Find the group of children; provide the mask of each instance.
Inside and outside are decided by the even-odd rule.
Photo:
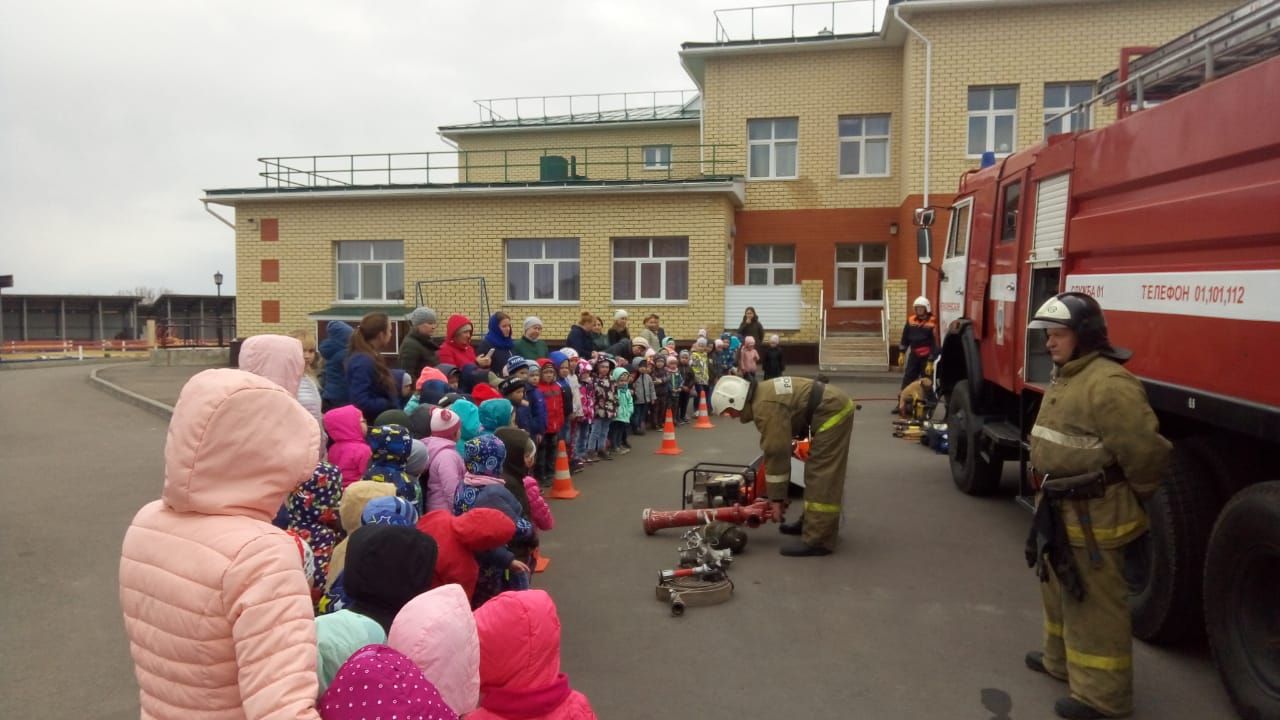
[[[777,335],[759,350],[753,338],[725,334],[710,342],[704,330],[686,351],[668,337],[655,349],[644,338],[633,338],[633,359],[598,352],[588,360],[569,347],[533,360],[512,354],[499,369],[440,364],[423,368],[403,409],[386,410],[372,421],[354,405],[338,406],[321,415],[328,444],[325,461],[286,500],[275,522],[296,539],[315,601],[321,715],[337,718],[368,694],[348,681],[352,671],[401,673],[415,661],[434,689],[422,702],[460,715],[501,717],[502,699],[486,711],[474,684],[494,685],[480,660],[478,673],[460,672],[477,647],[484,658],[486,615],[527,612],[527,604],[554,618],[554,606],[546,594],[528,591],[538,564],[538,532],[554,528],[554,519],[541,491],[552,483],[558,454],[563,446],[572,472],[631,451],[630,436],[661,428],[669,410],[677,423],[688,423],[698,402],[721,375],[777,377],[784,369]],[[405,642],[399,627],[437,624],[445,607],[448,617],[474,617],[457,621],[464,629],[436,640],[420,634]],[[588,702],[559,682],[554,697],[591,715]],[[484,693],[486,699],[504,697],[501,691]],[[510,639],[497,625],[495,638]]]

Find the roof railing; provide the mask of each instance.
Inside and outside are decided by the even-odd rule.
[[[1141,110],[1148,104],[1150,90],[1172,88],[1154,99],[1164,100],[1190,90],[1205,82],[1244,68],[1280,53],[1280,0],[1256,0],[1209,23],[1214,29],[1198,38],[1181,37],[1173,42],[1182,46],[1176,49],[1167,47],[1158,48],[1142,57],[1151,58],[1147,63],[1137,62],[1127,77],[1111,72],[1100,80],[1093,97],[1046,119],[1044,125],[1048,127],[1065,117],[1087,117],[1091,107],[1099,102],[1106,104],[1121,103],[1121,118],[1132,108]]]
[[[889,0],[837,0],[832,2],[809,2],[720,9],[713,12],[715,19],[715,42],[722,43],[763,40],[873,33],[878,31]]]
[[[473,101],[479,108],[480,122],[486,124],[511,124],[522,125],[559,124],[577,122],[596,122],[616,118],[620,120],[658,119],[658,109],[670,106],[686,109],[698,95],[697,89],[670,90],[533,96],[479,99]],[[689,117],[697,118],[697,111],[691,111]]]
[[[727,178],[741,175],[744,161],[739,147],[726,144],[668,144],[664,145],[566,146],[487,150],[287,156],[258,158],[264,169],[259,173],[268,188],[372,187],[459,184],[522,184],[625,181],[653,182]]]

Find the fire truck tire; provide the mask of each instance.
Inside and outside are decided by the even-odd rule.
[[[1150,522],[1150,531],[1127,549],[1127,573],[1131,587],[1130,607],[1134,637],[1153,643],[1169,643],[1202,637],[1203,598],[1202,588],[1204,560],[1209,538],[1220,504],[1208,470],[1186,444],[1179,442],[1174,447],[1168,467],[1157,492],[1144,503]]]
[[[1239,492],[1227,503],[1214,528],[1209,546],[1205,569],[1205,610],[1208,638],[1219,674],[1241,718],[1280,718],[1280,647],[1274,642],[1278,632],[1275,599],[1280,596],[1280,480],[1256,484]]]
[[[947,400],[947,417],[949,437],[948,453],[953,480],[958,489],[969,495],[976,496],[992,495],[999,487],[1001,478],[1001,461],[988,462],[981,457],[977,449],[980,435],[980,426],[975,420],[970,385],[967,380],[960,380],[953,386]]]

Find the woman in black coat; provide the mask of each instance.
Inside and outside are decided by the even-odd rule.
[[[596,322],[595,316],[589,311],[582,311],[578,324],[571,327],[564,345],[575,350],[581,358],[590,359],[594,348],[591,334]]]

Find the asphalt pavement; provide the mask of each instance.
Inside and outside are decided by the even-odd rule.
[[[845,498],[846,522],[838,552],[825,558],[783,558],[775,552],[783,539],[773,525],[750,531],[749,547],[732,565],[735,595],[726,605],[691,609],[677,619],[653,596],[657,572],[675,565],[679,530],[643,535],[641,509],[679,507],[681,472],[698,461],[749,463],[757,454],[754,428],[721,418],[713,430],[678,429],[679,457],[655,456],[660,433],[633,439],[634,452],[575,476],[580,498],[552,503],[557,529],[543,535],[543,551],[553,562],[534,582],[555,596],[563,625],[563,666],[574,687],[586,693],[601,718],[644,718],[671,715],[705,719],[801,717],[1032,719],[1052,717],[1051,705],[1066,687],[1023,668],[1022,654],[1040,644],[1041,622],[1037,582],[1021,558],[1029,514],[1012,501],[1013,471],[1006,472],[1009,493],[993,499],[967,498],[952,487],[944,458],[915,443],[892,438],[887,408],[895,383],[837,382],[865,403],[857,418]],[[0,464],[8,506],[0,532],[4,587],[0,697],[29,718],[136,718],[136,689],[117,602],[117,563],[122,534],[136,509],[159,494],[165,421],[88,387],[85,366],[0,371]],[[1136,718],[1191,719],[1233,716],[1205,650],[1159,648],[1135,642]],[[142,365],[111,370],[113,382],[123,373],[169,403],[185,378],[149,372]]]

